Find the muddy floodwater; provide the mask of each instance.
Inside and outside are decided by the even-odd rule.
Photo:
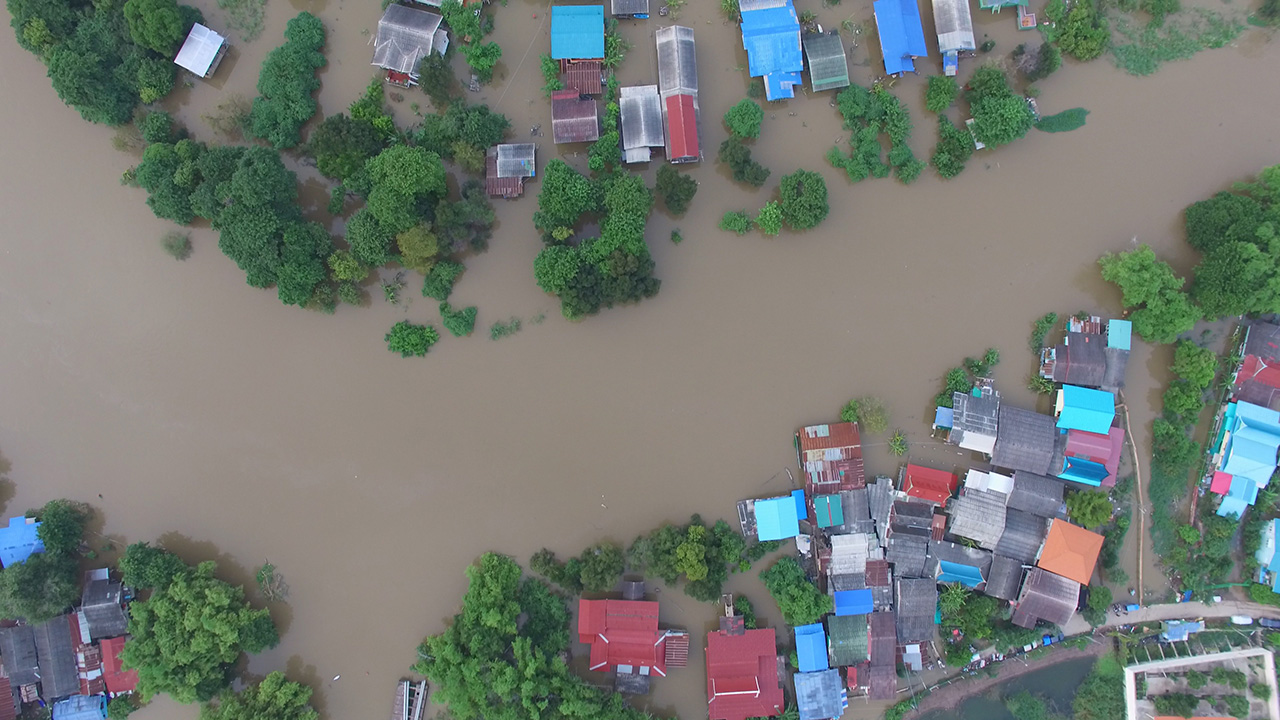
[[[249,581],[253,567],[270,558],[292,587],[288,605],[272,608],[285,631],[280,647],[251,661],[253,674],[281,667],[315,687],[317,705],[333,720],[382,716],[423,635],[437,631],[458,606],[466,566],[487,549],[525,560],[543,545],[567,554],[604,538],[625,542],[666,519],[732,517],[735,499],[785,488],[795,427],[832,418],[848,397],[872,392],[884,398],[921,461],[959,465],[969,460],[928,442],[931,403],[945,369],[992,346],[1004,354],[995,376],[1008,402],[1030,406],[1028,332],[1043,312],[1118,311],[1119,293],[1099,280],[1094,261],[1101,253],[1148,241],[1184,270],[1192,263],[1180,236],[1180,209],[1279,160],[1275,75],[1280,49],[1251,28],[1233,45],[1134,79],[1102,61],[1067,67],[1041,83],[1046,114],[1081,105],[1091,110],[1086,128],[1059,136],[1035,132],[1010,147],[976,155],[962,177],[945,183],[929,170],[910,188],[888,179],[849,185],[822,157],[843,133],[828,94],[769,105],[756,153],[775,181],[756,193],[735,185],[710,160],[691,169],[701,188],[687,217],[653,216],[648,237],[663,285],[658,297],[570,324],[533,282],[535,180],[523,201],[497,203],[500,222],[488,252],[470,259],[453,301],[480,306],[479,333],[467,340],[445,339],[423,360],[388,354],[382,336],[397,319],[440,322],[411,279],[408,306],[341,307],[333,317],[282,306],[271,292],[250,289],[207,228],[194,230],[194,257],[176,264],[157,245],[168,224],[153,217],[141,192],[117,181],[137,157],[112,149],[112,129],[88,125],[56,98],[38,59],[19,49],[8,29],[0,33],[0,384],[0,454],[14,489],[4,509],[12,514],[62,495],[93,502],[113,542],[160,539],[190,560],[217,558],[229,580]],[[342,111],[366,85],[378,3],[272,1],[261,39],[237,46],[212,83],[179,90],[169,102],[198,138],[213,139],[201,117],[233,93],[252,98],[260,62],[300,8],[319,13],[330,30],[321,111]],[[541,123],[540,163],[556,155],[537,59],[549,47],[546,4],[515,0],[494,8],[504,59],[493,85],[472,96],[511,116],[517,138]],[[703,148],[710,158],[724,136],[720,114],[745,94],[745,61],[736,27],[722,22],[710,0],[694,0],[679,19],[696,30]],[[731,236],[714,228],[724,210],[760,207],[781,175],[804,166],[826,175],[833,212],[817,230],[775,238]],[[1150,423],[1170,353],[1136,346],[1127,391],[1141,453],[1149,452]],[[691,719],[706,713],[700,641],[696,631],[691,667],[655,684],[650,709]],[[922,109],[925,75],[940,71],[936,56],[894,88],[914,112],[916,156],[930,155],[937,125]],[[668,19],[623,23],[635,46],[621,71],[623,83],[656,82],[652,31]],[[993,17],[975,12],[978,34],[994,38],[1000,55],[1022,41],[1012,11]],[[705,630],[713,614],[679,593],[665,593],[664,619]],[[854,82],[869,83],[878,73],[874,34],[864,31],[851,58]],[[799,0],[831,28],[847,17],[870,25],[870,5],[849,0],[830,10]],[[164,699],[137,716],[142,720],[197,717]],[[512,338],[491,342],[483,329],[516,315],[525,328]],[[325,186],[303,171],[304,199],[322,205]],[[736,578],[730,587],[769,605],[753,578]],[[414,90],[396,108],[404,124],[426,97]],[[868,472],[893,472],[887,452],[870,449]],[[225,28],[224,13],[202,0],[210,25]],[[872,717],[878,708],[855,704],[848,716]],[[586,148],[559,153],[582,168]]]

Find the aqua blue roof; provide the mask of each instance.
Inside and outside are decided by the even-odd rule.
[[[950,429],[954,427],[954,412],[953,408],[941,407],[936,408],[934,425],[937,427]]]
[[[795,627],[795,635],[799,672],[815,672],[829,669],[827,646],[825,632],[821,623]]]
[[[104,720],[106,716],[106,697],[102,695],[76,695],[54,704],[52,711],[52,720]]]
[[[799,534],[798,516],[795,500],[790,496],[755,501],[754,506],[757,528],[757,536],[760,541],[782,540],[794,537]]]
[[[1107,346],[1111,348],[1126,350],[1131,350],[1131,322],[1127,320],[1111,319],[1108,323]]]
[[[795,505],[797,518],[807,517],[808,513],[807,514],[806,498],[803,490],[798,489],[792,491],[790,495]]]
[[[558,5],[552,7],[551,30],[551,51],[553,59],[604,59],[604,7],[592,5],[588,6],[566,6]]]
[[[838,591],[834,592],[834,611],[837,616],[841,616],[867,614],[873,612],[873,593],[871,589],[857,589],[859,590]]]
[[[1242,517],[1249,504],[1238,498],[1228,497],[1224,496],[1218,508],[1216,515],[1224,517],[1234,517],[1238,519]]]
[[[968,587],[972,588],[984,582],[980,569],[976,567],[965,565],[944,560],[939,560],[939,574],[937,580],[941,583],[958,582]]]
[[[1067,456],[1064,460],[1064,467],[1057,477],[1066,480],[1096,487],[1100,486],[1102,482],[1109,474],[1103,464],[1084,459]]]
[[[1165,631],[1161,633],[1161,638],[1171,641],[1184,641],[1188,639],[1191,634],[1198,633],[1204,629],[1203,623],[1199,621],[1184,621],[1172,620],[1167,622]]]
[[[913,57],[926,57],[928,53],[925,41],[917,0],[876,0],[873,4],[875,17],[880,38],[886,73],[891,75],[914,71]]]
[[[772,100],[793,97],[792,85],[802,83],[803,60],[799,21],[791,0],[786,0],[785,5],[742,12],[741,28],[744,48],[747,52],[749,76],[754,77],[764,77],[767,99]]]
[[[1246,402],[1234,403],[1234,415],[1230,419],[1230,435],[1227,440],[1219,470],[1235,477],[1246,477],[1262,488],[1267,485],[1277,466],[1277,453],[1280,449],[1280,413]]]
[[[1105,391],[1065,384],[1060,391],[1059,400],[1060,410],[1056,427],[1063,429],[1073,429],[1100,434],[1108,434],[1115,415],[1115,403],[1113,394]]]
[[[23,562],[33,554],[44,552],[45,548],[38,536],[39,521],[28,523],[24,516],[11,517],[7,527],[0,527],[0,564],[6,567]]]

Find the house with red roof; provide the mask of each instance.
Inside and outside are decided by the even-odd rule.
[[[1275,410],[1280,409],[1280,326],[1264,322],[1254,322],[1246,327],[1241,362],[1233,381],[1235,398]]]
[[[668,633],[658,628],[659,604],[655,601],[620,600],[616,599],[591,600],[581,599],[579,606],[578,631],[581,642],[590,646],[589,669],[595,671],[616,671],[621,675],[666,676],[666,656]]]
[[[951,498],[958,486],[959,477],[954,473],[912,464],[907,464],[903,473],[902,489],[908,496],[936,504],[945,508],[947,500]]]
[[[120,655],[126,643],[127,637],[117,637],[99,641],[102,657],[102,674],[107,690],[112,696],[134,692],[138,682],[138,673],[136,669],[123,670]]]
[[[745,630],[738,624],[708,633],[706,650],[707,684],[710,720],[744,720],[750,717],[768,717],[781,715],[784,708],[783,692],[778,679],[778,661],[775,630],[771,629]]]
[[[1067,432],[1067,440],[1064,453],[1064,467],[1060,470],[1065,473],[1067,460],[1071,458],[1085,460],[1103,467],[1107,474],[1099,480],[1102,487],[1113,487],[1116,483],[1118,467],[1124,446],[1125,432],[1121,427],[1111,427],[1107,435],[1072,429]]]

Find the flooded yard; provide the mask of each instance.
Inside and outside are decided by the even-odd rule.
[[[0,191],[0,466],[17,488],[4,510],[16,514],[60,495],[93,502],[115,543],[159,538],[190,560],[218,558],[225,577],[239,583],[268,557],[291,585],[290,605],[274,609],[285,633],[279,647],[249,663],[254,674],[281,667],[312,685],[327,719],[382,715],[422,636],[439,630],[459,606],[466,566],[485,549],[508,553],[523,562],[540,546],[571,554],[604,538],[624,543],[666,519],[733,517],[735,500],[785,488],[795,427],[831,419],[853,395],[881,395],[921,461],[964,466],[969,460],[928,439],[933,398],[947,369],[991,346],[1003,352],[995,377],[1007,401],[1028,407],[1037,402],[1025,385],[1035,364],[1026,344],[1033,320],[1046,312],[1118,312],[1120,294],[1100,280],[1094,260],[1102,253],[1147,241],[1184,271],[1193,263],[1180,230],[1180,209],[1280,159],[1275,123],[1280,95],[1270,91],[1280,50],[1256,28],[1233,45],[1136,79],[1102,61],[1068,65],[1041,84],[1043,112],[1088,107],[1088,126],[1068,134],[1033,133],[1009,147],[976,155],[960,178],[944,182],[929,170],[910,188],[888,179],[850,185],[823,157],[844,134],[828,93],[770,105],[754,152],[774,174],[759,192],[735,185],[712,159],[725,134],[719,115],[746,93],[745,57],[736,28],[706,2],[688,4],[679,21],[696,30],[705,161],[691,170],[701,189],[683,219],[654,213],[647,233],[663,286],[658,297],[570,324],[533,282],[535,179],[523,201],[497,202],[499,221],[489,252],[468,260],[453,302],[479,305],[481,332],[466,340],[446,338],[423,360],[405,360],[386,351],[382,335],[399,319],[438,323],[437,309],[410,284],[406,306],[341,307],[334,317],[302,311],[248,286],[207,227],[194,230],[194,257],[179,265],[158,248],[168,224],[153,217],[142,193],[117,182],[137,158],[111,149],[112,129],[88,125],[56,98],[40,62],[2,32]],[[198,83],[170,98],[179,117],[200,139],[213,139],[202,117],[233,93],[252,98],[259,65],[298,9],[317,12],[330,30],[320,103],[325,114],[344,110],[373,77],[368,42],[380,11],[377,4],[314,0],[272,4],[260,40],[234,48],[212,84]],[[503,61],[493,85],[473,96],[511,117],[516,137],[550,121],[537,59],[548,48],[548,4],[515,0],[494,8]],[[824,173],[833,212],[817,230],[774,237],[729,235],[715,228],[723,211],[761,207],[781,176],[801,167]],[[713,610],[672,592],[662,618],[695,630],[690,667],[657,684],[649,706],[658,714],[702,717],[706,704],[699,633],[713,621]],[[1126,393],[1141,453],[1150,453],[1150,425],[1172,354],[1136,345]],[[937,125],[923,110],[925,75],[940,71],[936,56],[893,88],[913,112],[915,154],[929,157]],[[624,84],[656,81],[652,31],[669,20],[623,22],[634,47],[619,74]],[[1025,39],[1008,13],[974,18],[1002,56]],[[874,33],[868,30],[851,58],[853,82],[867,84],[879,75]],[[848,1],[829,10],[801,0],[829,28],[849,16],[869,27],[869,3]],[[868,473],[894,473],[885,435],[868,437]],[[163,701],[136,716],[141,720],[196,718],[197,710]],[[518,336],[491,342],[482,329],[513,316],[526,320]],[[543,136],[539,163],[557,155],[585,168],[586,148],[556,148]],[[320,206],[327,188],[302,167],[303,197]],[[396,108],[402,124],[428,99],[414,90]],[[754,576],[729,585],[770,606]],[[223,21],[213,2],[199,2],[213,26]],[[849,717],[876,717],[880,708],[854,705]]]

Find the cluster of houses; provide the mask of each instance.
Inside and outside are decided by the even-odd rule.
[[[128,619],[125,607],[129,595],[119,582],[111,580],[106,568],[86,572],[80,605],[74,611],[36,625],[2,621],[0,628],[0,720],[12,720],[20,713],[24,704],[51,706],[53,720],[105,720],[108,697],[134,692],[138,681],[137,670],[123,670],[120,655],[127,641]],[[4,527],[0,527],[0,563],[7,568],[26,561],[31,555],[45,551],[37,533],[39,523],[29,518],[15,517]]]

